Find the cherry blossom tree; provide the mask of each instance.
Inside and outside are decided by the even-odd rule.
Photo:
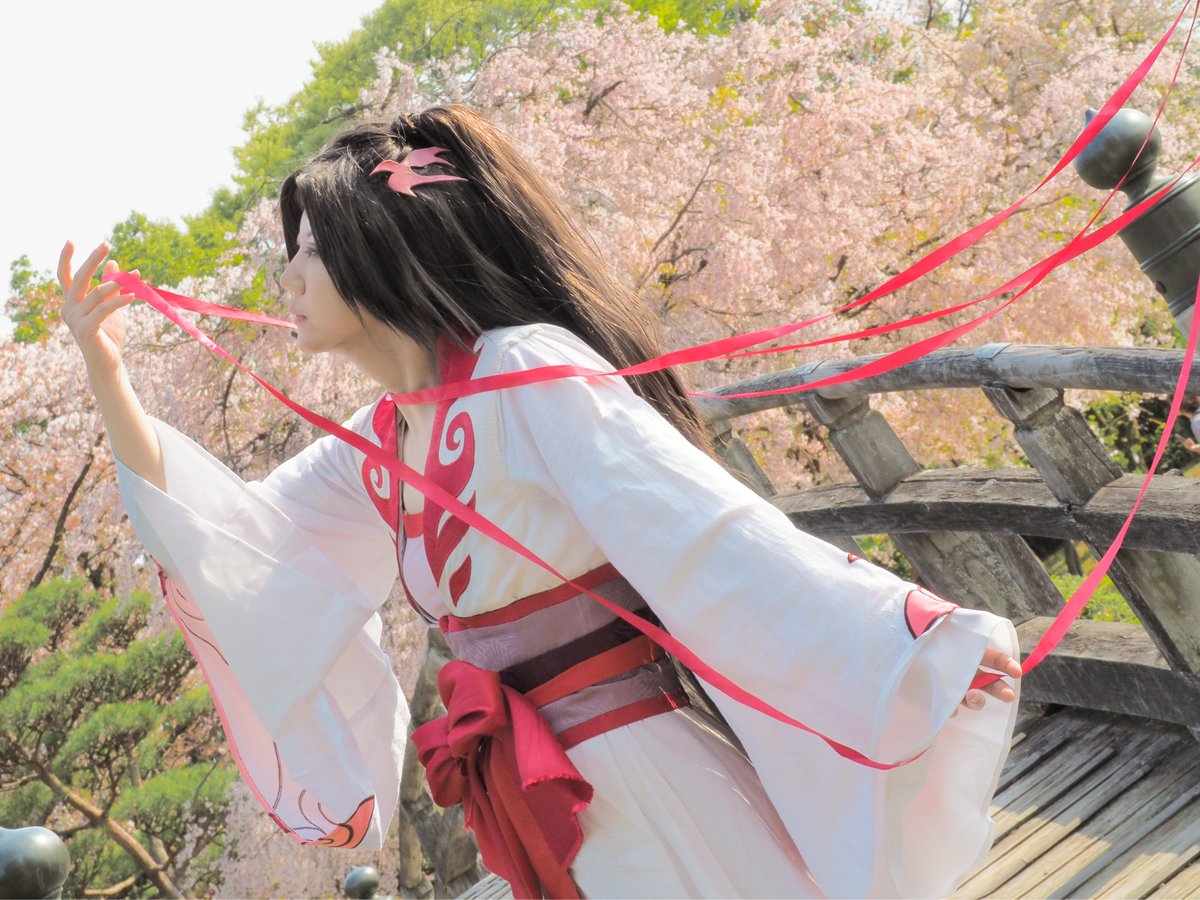
[[[763,5],[758,16],[719,36],[664,31],[632,14],[572,21],[522,36],[478,70],[452,58],[416,70],[392,50],[379,53],[380,78],[363,103],[383,117],[451,98],[483,108],[519,142],[580,215],[603,253],[661,314],[673,347],[817,315],[850,303],[933,248],[1029,191],[1082,128],[1082,108],[1102,102],[1166,27],[1167,13],[1148,4],[1102,4],[1090,12],[1046,2],[969,4],[946,28],[942,6],[857,11],[838,1]],[[1058,273],[1001,320],[979,330],[977,339],[1111,344],[1170,340],[1169,325],[1123,248],[1112,244]],[[1085,223],[1099,200],[1068,171],[1041,192],[997,234],[906,292],[807,330],[807,339],[856,330],[981,296],[1053,250]],[[894,424],[930,465],[1005,453],[1000,429],[963,429],[956,423],[983,415],[982,400],[964,397],[932,404],[902,395],[881,400]],[[746,422],[746,433],[781,483],[801,483],[839,470],[808,427],[782,412]],[[933,332],[933,326],[895,336],[707,367],[691,376],[706,385],[806,359],[885,350]],[[1169,115],[1163,126],[1168,146],[1182,150],[1196,145],[1195,125]],[[1171,75],[1164,62],[1135,97],[1134,104],[1153,110]],[[1177,95],[1195,96],[1195,77],[1185,70]]]

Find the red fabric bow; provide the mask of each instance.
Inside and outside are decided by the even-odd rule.
[[[412,735],[435,802],[442,807],[463,803],[466,826],[474,831],[485,867],[509,881],[517,898],[580,897],[567,871],[583,840],[577,816],[592,801],[593,789],[571,762],[543,716],[522,693],[501,684],[498,674],[456,660],[442,668],[437,684],[448,714],[422,726]]]

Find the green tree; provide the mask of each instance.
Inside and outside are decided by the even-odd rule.
[[[374,55],[380,48],[398,48],[408,61],[417,65],[458,52],[479,63],[523,30],[531,29],[564,8],[546,0],[462,0],[449,4],[441,0],[384,0],[380,7],[364,19],[361,27],[343,41],[320,44],[311,79],[285,103],[271,107],[260,104],[245,115],[246,142],[235,150],[237,184],[254,195],[274,195],[279,182],[363,110],[359,103],[360,92],[376,78]],[[725,30],[756,13],[758,0],[715,2],[708,0],[633,0],[626,5],[656,17],[664,29],[671,30],[683,23],[701,32]],[[612,0],[578,0],[565,6],[600,11],[615,6]]]
[[[448,5],[441,0],[384,0],[380,7],[364,19],[361,27],[344,40],[319,45],[311,79],[286,102],[277,106],[258,105],[245,116],[246,142],[234,151],[238,171],[234,180],[253,195],[274,194],[283,178],[347,125],[347,120],[360,112],[359,95],[376,77],[374,55],[380,48],[400,46],[406,58],[417,63],[463,51],[471,58],[481,60],[520,30],[538,23],[555,8],[543,0],[462,0]]]
[[[204,276],[214,274],[223,258],[227,257],[236,245],[232,239],[244,207],[242,199],[232,189],[224,188],[217,191],[210,206],[200,214],[182,217],[185,225],[183,229],[171,222],[151,219],[139,212],[133,212],[123,221],[114,226],[110,238],[113,258],[117,259],[125,270],[138,269],[148,282],[165,286],[177,285],[187,276]]]
[[[1089,403],[1083,408],[1083,414],[1101,438],[1115,463],[1126,471],[1144,473],[1152,460],[1170,408],[1170,401],[1165,396],[1111,393]],[[1189,468],[1195,464],[1195,456],[1180,439],[1191,437],[1189,420],[1186,414],[1177,418],[1173,431],[1174,440],[1167,444],[1158,472]]]
[[[123,599],[105,598],[79,581],[57,580],[35,588],[7,607],[0,618],[0,822],[12,827],[38,824],[52,828],[68,841],[73,866],[65,889],[66,895],[197,896],[211,893],[216,879],[216,864],[223,847],[228,789],[236,773],[223,754],[220,726],[206,689],[190,677],[195,665],[180,634],[154,634],[147,628],[153,601],[144,591]]]
[[[5,312],[14,324],[13,340],[24,343],[32,343],[42,340],[47,334],[52,322],[57,318],[60,296],[56,283],[47,273],[34,270],[27,255],[22,255],[10,264],[10,295],[5,305]]]

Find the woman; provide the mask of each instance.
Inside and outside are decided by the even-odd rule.
[[[609,371],[659,354],[634,296],[617,284],[544,185],[497,132],[471,111],[451,106],[347,131],[285,182],[280,201],[290,261],[283,275],[300,348],[348,357],[387,392],[347,423],[455,498],[436,504],[339,439],[323,438],[260,483],[244,484],[189,440],[144,414],[120,364],[120,310],[127,302],[110,261],[98,288],[87,286],[107,250],[101,246],[72,277],[68,244],[60,264],[65,318],[80,346],[112,441],[130,520],[164,572],[165,594],[208,677],[243,773],[273,818],[295,838],[340,846],[379,841],[393,812],[408,714],[379,648],[377,608],[398,572],[416,612],[441,625],[460,659],[441,679],[451,718],[417,735],[438,802],[464,799],[487,862],[527,894],[607,896],[847,896],[948,894],[988,849],[987,807],[1006,751],[1014,712],[1011,686],[967,690],[979,665],[1018,677],[1012,626],[985,613],[959,609],[794,529],[784,515],[745,489],[704,452],[703,430],[675,376],[565,378],[420,404],[405,394],[485,376],[562,365]],[[776,708],[876,760],[913,762],[885,771],[845,759],[820,740],[717,693],[713,696],[751,761],[718,726],[688,708],[666,657],[587,592],[662,625],[714,668]],[[562,574],[555,574],[461,523],[444,506],[474,508]],[[481,742],[475,726],[486,719],[492,739]]]

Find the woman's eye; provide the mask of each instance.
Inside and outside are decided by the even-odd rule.
[[[319,252],[315,245],[311,245],[305,248],[305,255],[308,257],[315,257],[319,256]]]

